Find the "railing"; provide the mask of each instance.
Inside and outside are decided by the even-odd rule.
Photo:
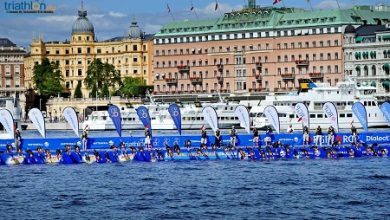
[[[181,66],[177,66],[179,72],[181,73],[185,72],[189,72],[190,71],[190,67],[187,65],[179,65]]]
[[[178,83],[178,79],[174,78],[165,78],[165,82],[166,80],[167,84],[172,85],[173,84],[177,84]]]
[[[281,74],[281,76],[283,79],[284,80],[294,80],[295,78],[295,74],[287,73],[283,74]]]
[[[222,72],[223,70],[223,64],[217,64],[217,68],[219,72]]]
[[[259,70],[262,68],[262,63],[258,62],[256,62],[256,69]]]
[[[202,84],[203,80],[203,78],[199,77],[190,77],[190,80],[192,84]]]
[[[309,60],[296,60],[295,62],[297,66],[308,66],[309,64]]]
[[[324,74],[320,72],[321,73],[309,73],[310,78],[323,78],[324,76]]]
[[[258,73],[255,77],[257,82],[261,82],[262,80],[262,76],[259,74]]]

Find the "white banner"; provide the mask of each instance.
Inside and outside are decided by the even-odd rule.
[[[10,138],[14,138],[14,132],[15,132],[13,116],[12,115],[7,109],[1,109],[0,112],[0,122],[3,126]]]
[[[337,132],[339,131],[338,120],[338,115],[337,110],[335,106],[332,102],[326,102],[323,106],[323,110],[329,121],[332,126],[335,130]]]
[[[202,112],[204,119],[209,125],[212,129],[214,131],[216,131],[218,128],[218,117],[216,112],[214,108],[210,106],[208,106],[204,108]]]
[[[264,112],[263,112],[267,119],[270,124],[271,122],[271,124],[278,134],[279,132],[280,134],[280,123],[277,110],[276,109],[274,106],[267,106],[264,110]]]
[[[242,105],[238,106],[237,106],[234,113],[238,118],[240,122],[240,126],[244,128],[245,128],[246,132],[247,131],[249,135],[250,133],[250,121],[248,109],[245,106]]]
[[[79,125],[77,115],[74,109],[75,108],[70,107],[66,107],[63,112],[63,115],[65,119],[71,127],[75,133],[78,138],[79,136]]]
[[[295,106],[295,111],[298,116],[298,122],[302,122],[303,126],[308,126],[306,127],[310,128],[309,123],[309,118],[310,120],[309,113],[308,109],[306,105],[302,103],[297,103]]]
[[[36,128],[42,136],[44,138],[46,138],[46,131],[44,118],[42,113],[39,109],[35,108],[34,108],[30,110],[28,114],[29,119],[30,119]]]

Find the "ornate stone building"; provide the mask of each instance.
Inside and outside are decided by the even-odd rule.
[[[296,8],[287,8],[259,7],[251,0],[246,8],[228,13],[217,19],[176,21],[166,25],[155,35],[154,44],[154,90],[156,94],[201,93],[210,93],[218,91],[228,93],[236,93],[297,90],[298,86],[298,79],[309,78],[315,81],[321,81],[328,82],[332,85],[343,79],[344,71],[343,48],[343,35],[345,28],[348,24],[375,24],[379,22],[389,23],[389,12],[384,9],[372,8],[368,6],[356,6],[350,9],[337,9],[308,11]]]
[[[60,41],[44,42],[42,38],[33,39],[29,56],[25,59],[26,86],[33,89],[33,83],[32,78],[34,65],[40,62],[44,58],[48,58],[50,61],[58,63],[64,79],[64,87],[73,95],[75,89],[79,81],[82,82],[82,90],[84,97],[88,97],[89,93],[83,82],[89,65],[94,59],[100,59],[104,62],[107,62],[114,65],[116,69],[120,72],[121,77],[143,77],[147,84],[151,84],[151,59],[149,51],[151,51],[153,44],[150,35],[145,35],[138,26],[136,21],[132,22],[126,36],[117,37],[103,41],[96,41],[94,26],[87,17],[87,11],[81,9],[78,14],[79,16],[73,24],[70,41],[58,42]]]

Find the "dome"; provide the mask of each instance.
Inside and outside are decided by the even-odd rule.
[[[356,29],[350,24],[348,25],[347,25],[345,29],[344,34],[352,34],[356,33]]]
[[[129,38],[142,38],[143,34],[141,29],[139,27],[136,21],[134,20],[133,20],[129,28],[128,35]]]
[[[87,11],[83,10],[80,10],[78,13],[79,17],[77,19],[73,24],[72,29],[72,34],[93,34],[94,32],[94,28],[92,24],[88,19],[86,16],[87,16]]]

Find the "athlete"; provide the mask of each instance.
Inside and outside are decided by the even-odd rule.
[[[232,128],[230,132],[230,144],[232,149],[235,149],[236,145],[237,136],[236,135],[236,131],[233,125]]]
[[[289,134],[292,134],[294,132],[294,128],[293,130],[292,125],[289,125],[289,126],[286,132]]]
[[[82,145],[83,151],[86,151],[87,150],[88,134],[89,130],[89,126],[87,124],[86,126],[83,130],[82,134],[81,138],[82,136]]]
[[[202,126],[201,133],[201,148],[205,148],[203,147],[207,146],[207,134],[205,126]]]
[[[259,133],[256,127],[253,127],[253,145],[254,147],[258,147],[259,145]]]
[[[145,147],[149,150],[151,150],[152,144],[151,146],[151,142],[152,136],[150,131],[149,128],[145,128]]]
[[[319,124],[317,128],[316,127],[315,136],[315,145],[320,146],[322,146],[322,134],[323,136],[322,130]]]
[[[331,126],[328,128],[327,135],[327,145],[332,146],[334,143],[335,130],[334,130],[333,126]]]
[[[356,145],[358,137],[358,135],[356,127],[353,125],[353,121],[352,120],[351,125],[352,140],[352,144]]]
[[[307,126],[305,125],[303,128],[303,145],[306,145],[306,147],[309,143],[309,130]]]
[[[219,148],[221,145],[222,138],[220,130],[219,131],[218,127],[215,133],[215,146]]]
[[[14,134],[15,138],[15,146],[17,151],[19,150],[17,149],[22,149],[21,140],[21,134],[18,128],[17,130],[16,128],[15,132],[15,136]]]

